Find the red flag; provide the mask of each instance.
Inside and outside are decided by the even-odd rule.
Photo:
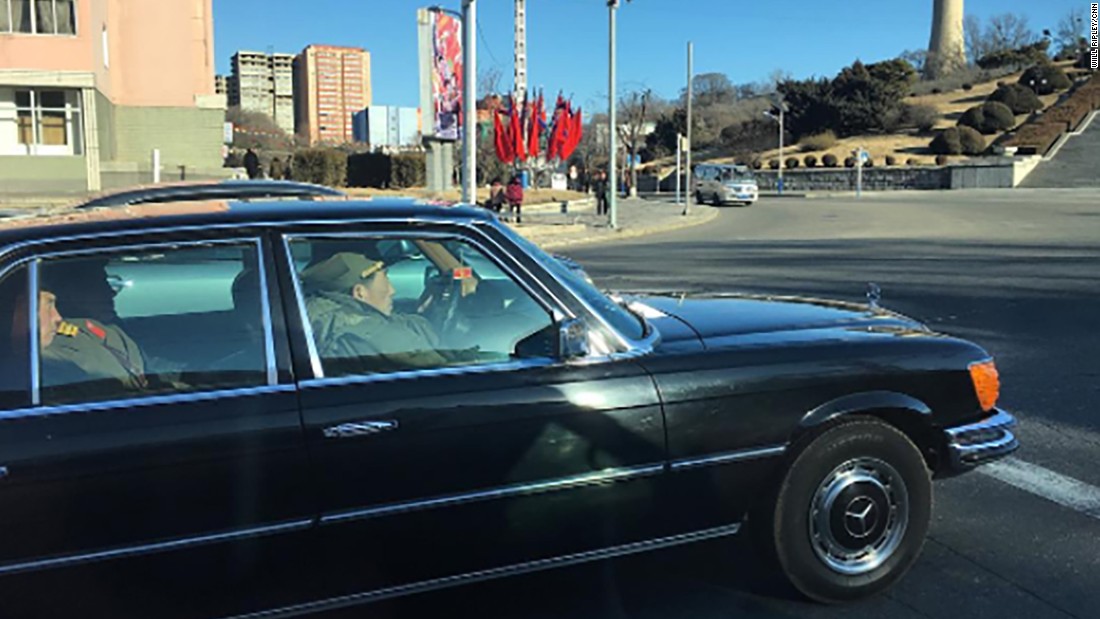
[[[523,136],[521,116],[523,111],[515,104],[514,98],[511,102],[510,142],[512,142],[515,159],[521,162],[526,161],[526,151]]]
[[[493,110],[494,122],[494,143],[497,157],[503,163],[511,163],[514,158],[514,154],[511,149],[505,127],[501,121],[500,116],[503,112],[499,110]]]
[[[544,111],[542,110],[543,102],[541,93],[531,108],[530,123],[527,151],[529,156],[533,158],[537,158],[540,150],[540,117],[544,115]]]
[[[581,139],[583,131],[583,117],[581,108],[578,108],[572,115],[570,119],[570,129],[568,138],[568,142],[562,152],[562,159],[567,159],[575,150]]]

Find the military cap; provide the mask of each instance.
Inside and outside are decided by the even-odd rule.
[[[386,266],[384,262],[370,259],[363,255],[350,252],[341,252],[319,263],[310,266],[301,273],[303,284],[307,287],[314,290],[337,292],[348,292],[357,284],[364,283],[369,277],[382,270]]]

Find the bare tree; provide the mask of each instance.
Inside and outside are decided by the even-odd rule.
[[[927,50],[921,49],[917,49],[915,50],[906,50],[899,55],[899,58],[910,63],[919,74],[923,74],[928,55]]]
[[[624,146],[630,154],[631,190],[635,191],[637,184],[637,155],[639,150],[645,146],[645,138],[647,134],[645,127],[650,110],[651,100],[653,96],[650,89],[626,92],[619,100],[619,116],[618,135]]]
[[[238,106],[232,106],[226,109],[225,120],[233,124],[234,128],[234,136],[233,147],[246,148],[256,147],[269,150],[289,149],[293,143],[293,138],[280,128],[270,116],[262,112],[243,110]]]
[[[980,59],[992,53],[1015,49],[1034,43],[1038,39],[1029,26],[1027,17],[1011,13],[1004,13],[990,17],[984,27],[976,16],[970,15],[964,19],[964,35],[967,53],[971,61],[975,63]]]
[[[1081,52],[1086,46],[1086,28],[1088,20],[1083,9],[1079,7],[1071,9],[1059,20],[1054,41],[1058,46],[1059,53],[1070,52],[1076,54]]]
[[[478,91],[481,96],[492,94],[501,94],[500,85],[503,78],[503,73],[499,67],[491,66],[482,69],[479,73],[478,80]]]

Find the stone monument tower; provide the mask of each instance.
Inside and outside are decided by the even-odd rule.
[[[965,66],[966,62],[963,28],[963,0],[934,0],[934,7],[931,36],[924,72],[927,79],[936,79]]]

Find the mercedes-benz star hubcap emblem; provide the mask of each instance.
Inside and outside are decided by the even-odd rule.
[[[873,529],[876,523],[877,516],[875,503],[867,497],[858,497],[847,506],[844,516],[845,527],[850,535],[856,538],[866,537]]]

